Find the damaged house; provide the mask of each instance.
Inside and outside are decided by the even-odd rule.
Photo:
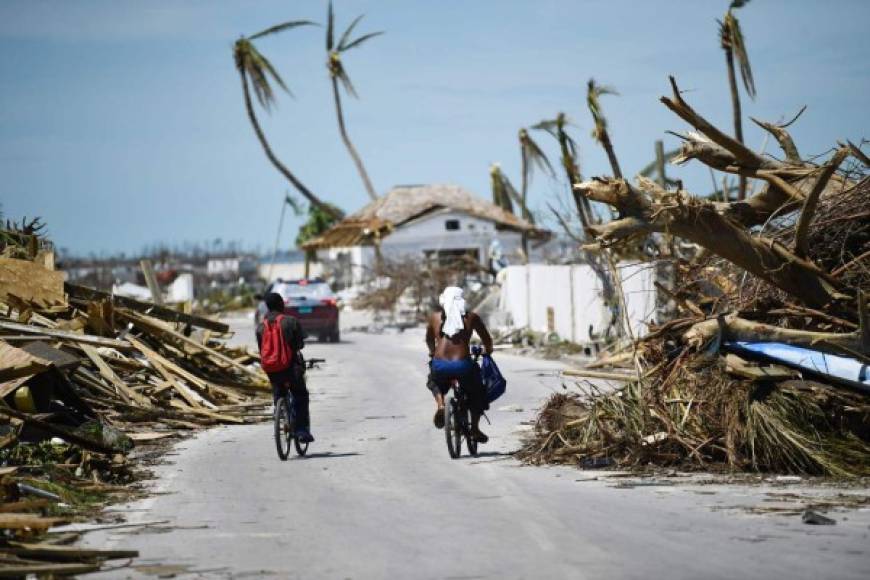
[[[338,286],[358,285],[370,274],[379,253],[384,260],[416,258],[446,263],[465,256],[471,257],[487,269],[493,261],[501,259],[502,264],[522,263],[522,242],[524,234],[529,241],[530,262],[559,257],[564,250],[551,232],[541,229],[456,185],[405,185],[395,187],[385,195],[344,219],[322,235],[306,244],[304,249],[316,251],[318,259],[330,264]]]

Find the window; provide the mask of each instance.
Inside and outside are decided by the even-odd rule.
[[[450,219],[445,221],[445,229],[448,231],[456,231],[460,229],[460,221],[457,219]]]
[[[424,256],[429,263],[442,267],[454,268],[471,263],[480,263],[480,253],[478,249],[474,248],[468,248],[466,249],[436,250],[424,250]]]

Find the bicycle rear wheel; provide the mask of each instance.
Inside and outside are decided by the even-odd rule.
[[[444,410],[445,416],[445,421],[444,430],[446,438],[447,446],[450,457],[454,459],[458,458],[461,454],[462,425],[457,413],[458,409],[458,404],[452,393],[446,397]]]
[[[471,412],[467,408],[464,413],[465,430],[465,434],[468,451],[471,456],[476,456],[478,452],[478,442],[474,437],[472,433],[472,429]]]
[[[290,450],[290,440],[292,436],[292,423],[286,401],[282,399],[278,399],[275,404],[274,429],[274,434],[277,451],[279,458],[283,461],[287,460]]]

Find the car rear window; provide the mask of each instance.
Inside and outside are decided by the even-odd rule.
[[[285,301],[295,298],[319,299],[328,297],[332,295],[330,287],[324,283],[294,284],[285,283],[277,284],[272,290],[281,295]]]

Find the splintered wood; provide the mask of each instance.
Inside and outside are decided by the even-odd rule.
[[[43,252],[29,252],[39,260],[0,258],[0,461],[9,467],[0,467],[0,577],[82,574],[97,571],[105,560],[137,557],[135,550],[93,550],[57,544],[76,540],[77,534],[61,536],[47,530],[69,520],[56,517],[61,501],[73,511],[91,509],[92,494],[115,494],[125,491],[124,484],[135,481],[131,448],[157,444],[178,437],[180,432],[217,424],[242,424],[264,420],[264,408],[271,403],[270,389],[255,352],[224,346],[229,327],[218,321],[175,311],[168,307],[116,296],[65,283]],[[20,473],[16,465],[27,465]]]

